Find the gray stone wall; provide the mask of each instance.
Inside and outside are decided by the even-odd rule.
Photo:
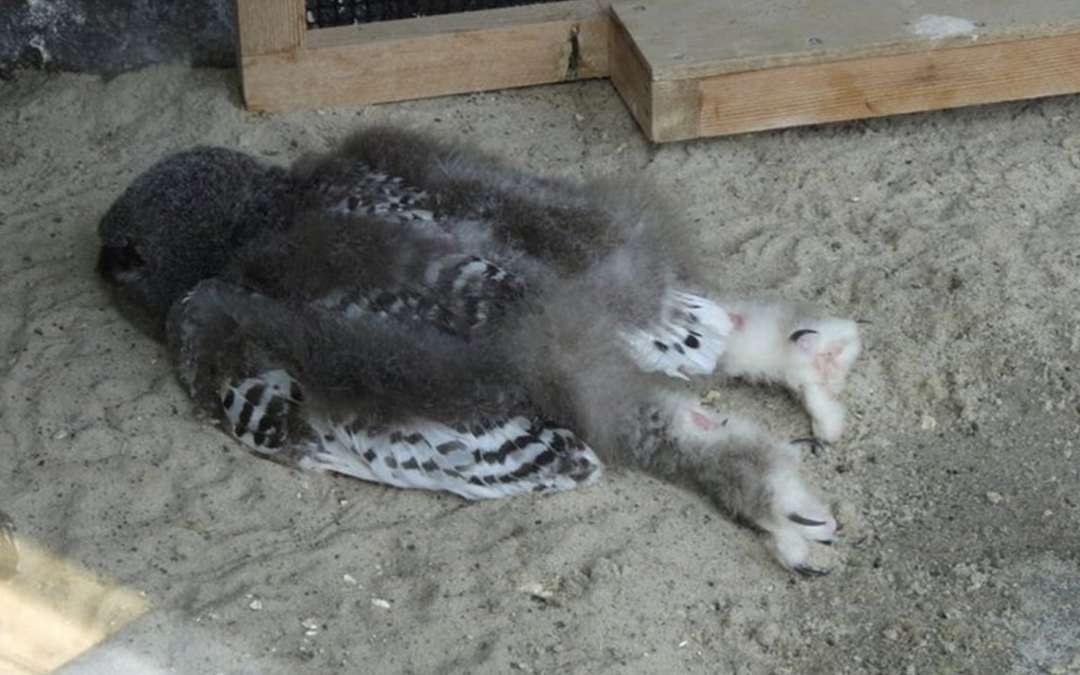
[[[235,63],[235,39],[233,0],[0,0],[0,76],[8,75],[19,66],[94,73],[110,76],[154,63],[185,62],[201,65],[229,66]]]

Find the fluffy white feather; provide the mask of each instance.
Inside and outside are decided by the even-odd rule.
[[[838,397],[843,392],[847,377],[861,349],[858,327],[854,321],[832,317],[807,304],[794,302],[731,299],[724,305],[735,317],[735,329],[728,335],[726,352],[721,360],[721,371],[726,375],[785,385],[800,399],[812,420],[814,435],[822,441],[833,442],[839,439],[844,425],[845,411]]]

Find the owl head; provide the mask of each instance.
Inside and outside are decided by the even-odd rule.
[[[112,288],[118,307],[128,319],[159,340],[164,336],[165,317],[172,304],[202,280],[219,275],[243,246],[259,233],[284,229],[292,220],[294,180],[285,169],[273,167],[243,153],[223,148],[198,147],[168,156],[140,175],[109,209],[97,226],[101,245],[97,270]]]

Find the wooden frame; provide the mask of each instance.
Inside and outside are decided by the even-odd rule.
[[[237,0],[240,66],[245,104],[250,110],[263,111],[329,106],[358,105],[607,76],[609,18],[598,0],[576,0],[546,4],[314,30],[307,31],[303,0]]]
[[[862,11],[849,0],[817,0],[813,3],[792,3],[786,13],[765,2],[746,3],[739,0],[614,0],[610,59],[612,80],[650,140],[661,142],[1080,92],[1080,7],[1071,0],[1032,0],[1021,5],[1004,0],[984,0],[974,8],[984,20],[976,22],[949,16],[921,14],[898,3],[880,3],[872,12]],[[971,3],[953,2],[951,9],[972,11]],[[940,0],[932,5],[949,7],[949,0]]]
[[[984,0],[976,7],[987,20],[979,22],[922,14],[945,23],[945,32],[924,31],[908,17],[918,9],[905,3],[884,3],[872,13],[859,12],[858,0],[818,0],[814,3],[749,3],[744,0],[581,0],[307,31],[303,0],[237,0],[240,68],[246,107],[258,111],[358,105],[609,76],[649,138],[658,142],[1080,92],[1080,7],[1072,0]],[[965,0],[934,0],[934,6],[971,11]]]

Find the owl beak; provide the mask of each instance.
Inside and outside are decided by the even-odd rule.
[[[97,265],[97,270],[100,276],[112,285],[123,285],[132,283],[139,280],[144,276],[146,265],[143,259],[132,245],[125,243],[118,246],[108,245],[103,246],[100,252]]]

